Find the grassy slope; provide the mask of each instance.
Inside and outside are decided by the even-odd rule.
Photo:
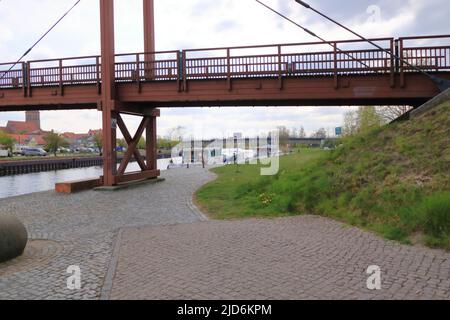
[[[428,245],[450,248],[450,103],[445,103],[438,108],[413,121],[391,125],[345,141],[344,145],[331,153],[324,153],[316,151],[303,151],[299,154],[282,158],[280,173],[272,177],[260,177],[258,166],[239,166],[240,173],[236,173],[236,168],[232,166],[215,169],[220,178],[197,192],[197,202],[217,219],[251,217],[271,217],[307,213],[318,214],[345,221],[351,224],[375,231],[391,239],[407,242],[412,238],[419,238]]]

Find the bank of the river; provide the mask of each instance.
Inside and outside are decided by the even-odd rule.
[[[75,157],[71,158],[67,157],[61,158],[51,157],[53,158],[45,158],[25,160],[15,161],[6,161],[0,162],[0,176],[5,176],[49,171],[69,169],[91,167],[103,165],[103,157]],[[122,160],[118,157],[118,161]]]
[[[56,183],[67,181],[86,179],[94,178],[102,175],[102,166],[97,166],[95,167],[91,167],[61,170],[56,170],[50,171],[8,176],[0,177],[0,199],[5,198],[39,192],[53,190]],[[162,159],[158,161],[158,168],[163,171],[167,169],[170,159]],[[128,168],[128,171],[134,171],[139,170],[137,163],[131,163]]]
[[[69,169],[91,167],[103,165],[103,157],[99,156],[91,156],[84,157],[80,156],[72,157],[44,157],[21,159],[17,161],[13,160],[5,161],[0,161],[0,176],[4,176],[22,174]],[[170,158],[170,155],[160,154],[158,159],[165,159]],[[123,158],[123,154],[118,154],[117,161],[119,164]]]
[[[55,159],[74,158],[78,158],[99,157],[99,154],[87,153],[75,153],[77,154],[71,153],[73,154],[59,154],[55,157],[53,154],[49,154],[49,155],[44,157],[38,156],[19,156],[0,158],[0,164],[5,163],[20,161],[29,161],[42,160]]]

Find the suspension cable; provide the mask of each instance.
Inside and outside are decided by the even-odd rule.
[[[294,1],[306,8],[311,10],[319,15],[335,24],[356,36],[380,50],[388,54],[409,67],[425,75],[429,78],[438,86],[441,91],[445,91],[446,89],[450,88],[450,80],[440,78],[433,75],[410,63],[406,60],[400,57],[395,53],[385,49],[369,39],[365,38],[365,37],[346,26],[339,22],[316,9],[305,2],[301,0],[296,0]]]
[[[272,8],[267,5],[259,0],[254,0],[257,2],[268,9],[286,20],[300,28],[307,33],[314,37],[319,39],[322,42],[329,45],[334,48],[341,53],[345,54],[348,57],[357,62],[370,69],[374,69],[373,68],[353,56],[347,52],[344,51],[338,48],[331,43],[307,28],[294,21],[288,17]],[[377,74],[377,70],[372,70],[375,71]]]
[[[82,0],[77,0],[72,7],[63,14],[46,32],[28,49],[7,71],[3,71],[3,74],[0,80],[4,78],[6,75],[8,73],[30,53],[47,35],[65,18],[81,1]]]

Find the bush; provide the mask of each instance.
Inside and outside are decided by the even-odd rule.
[[[419,206],[418,209],[420,213],[424,220],[424,224],[425,232],[429,235],[436,237],[443,237],[450,236],[450,192],[444,192],[442,193],[437,193],[426,198],[423,201]]]

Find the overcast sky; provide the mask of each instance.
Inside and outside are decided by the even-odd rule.
[[[201,47],[230,46],[299,42],[315,40],[310,36],[268,11],[253,0],[155,0],[156,30],[156,47],[158,51]],[[163,109],[159,124],[159,134],[165,134],[171,127],[184,126],[197,137],[219,137],[237,132],[250,135],[282,125],[290,128],[304,126],[309,133],[321,127],[332,128],[341,125],[343,113],[350,107],[314,108],[281,108]],[[449,0],[340,0],[309,0],[310,4],[325,12],[370,37],[383,37],[417,35],[448,34]],[[76,0],[0,0],[0,61],[14,61],[34,43],[49,26],[54,23]],[[27,60],[83,55],[95,55],[100,53],[99,16],[99,0],[82,0],[78,7],[33,50]],[[116,52],[121,53],[143,51],[142,14],[142,0],[116,0]],[[353,38],[352,36],[290,0],[265,0],[265,2],[329,40]],[[65,131],[84,132],[91,128],[101,127],[100,114],[95,111],[42,112],[42,124],[44,129],[54,129],[61,132]],[[5,125],[7,120],[23,120],[23,113],[0,113],[0,126]],[[137,120],[128,117],[131,126],[136,126]]]

